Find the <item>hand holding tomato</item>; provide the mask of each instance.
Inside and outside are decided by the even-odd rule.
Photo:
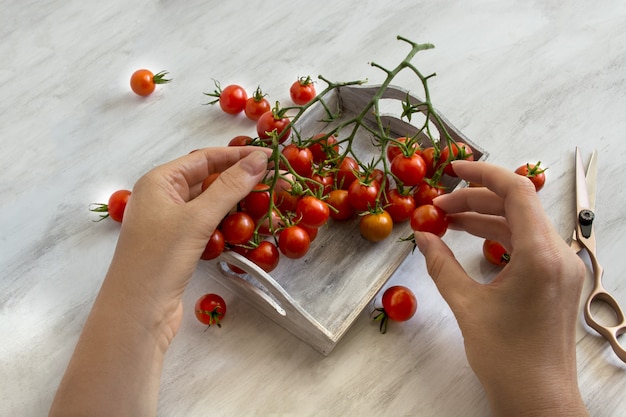
[[[495,415],[513,415],[520,410],[532,411],[536,404],[562,406],[565,401],[572,409],[568,415],[583,415],[576,412],[584,409],[578,389],[576,377],[576,331],[578,304],[585,275],[584,265],[554,229],[544,211],[531,182],[509,170],[480,162],[454,162],[454,173],[467,181],[481,183],[484,187],[462,189],[435,199],[434,204],[446,212],[451,226],[478,236],[502,242],[511,251],[510,261],[489,284],[480,284],[469,276],[443,241],[429,233],[414,233],[417,246],[424,255],[429,272],[442,295],[454,313],[463,334],[468,362],[484,386]],[[542,413],[551,414],[545,408]]]

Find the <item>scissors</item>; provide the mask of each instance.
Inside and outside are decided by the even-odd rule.
[[[607,340],[616,354],[622,361],[626,363],[626,350],[617,339],[619,335],[626,333],[626,320],[623,311],[616,300],[604,287],[602,283],[603,269],[597,258],[595,233],[593,228],[595,203],[597,168],[597,158],[596,151],[593,152],[586,172],[583,166],[580,149],[576,147],[576,225],[572,241],[570,246],[578,253],[583,249],[587,251],[590,258],[594,280],[592,290],[586,301],[584,308],[584,317],[587,324]],[[591,311],[591,305],[595,302],[602,302],[612,310],[618,323],[610,326],[602,324],[595,319]]]

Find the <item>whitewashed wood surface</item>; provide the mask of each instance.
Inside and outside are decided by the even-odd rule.
[[[335,82],[366,78],[374,85],[385,77],[369,61],[392,67],[407,53],[407,46],[395,40],[396,35],[435,44],[436,49],[418,54],[415,63],[425,72],[437,72],[431,83],[433,103],[454,125],[489,152],[489,161],[510,167],[540,160],[548,169],[541,200],[564,239],[570,237],[573,225],[574,146],[599,150],[598,218],[597,235],[600,261],[605,268],[605,286],[626,306],[625,174],[626,146],[626,2],[618,1],[525,2],[521,1],[426,2],[244,1],[19,1],[0,0],[0,145],[0,416],[45,416],[112,254],[119,229],[113,222],[93,223],[88,204],[105,201],[115,188],[129,188],[148,169],[200,147],[226,144],[236,134],[254,134],[254,124],[202,105],[216,78],[224,84],[239,83],[252,91],[259,83],[273,101],[288,101],[288,86],[299,76],[321,74]],[[159,408],[161,416],[484,416],[490,414],[481,387],[466,363],[461,336],[451,313],[427,275],[420,254],[409,255],[389,282],[412,286],[421,302],[416,317],[381,336],[365,311],[327,358],[267,319],[232,292],[208,277],[220,272],[210,263],[200,265],[185,295],[186,314],[180,331],[166,358]],[[594,416],[625,416],[626,368],[603,341],[580,321],[578,332],[579,381],[584,399]],[[481,240],[453,231],[444,238],[477,280],[488,280],[495,272],[481,257]],[[223,328],[206,330],[194,319],[191,304],[207,291],[221,291],[230,306]],[[170,71],[173,81],[145,100],[132,95],[128,87],[129,74],[139,67]],[[414,78],[406,73],[393,83],[420,94]]]

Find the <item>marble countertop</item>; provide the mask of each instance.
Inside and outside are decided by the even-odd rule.
[[[355,2],[199,1],[0,1],[0,142],[0,415],[45,416],[111,258],[120,227],[113,222],[94,223],[88,204],[105,201],[114,189],[129,188],[148,169],[200,147],[226,144],[236,134],[254,134],[254,124],[203,105],[215,79],[254,90],[260,84],[272,100],[287,101],[289,84],[299,76],[321,74],[336,82],[366,78],[374,85],[385,77],[370,61],[393,67],[408,51],[396,36],[434,44],[436,49],[419,54],[414,63],[424,71],[438,73],[431,83],[432,102],[456,127],[490,153],[488,161],[513,168],[537,160],[549,169],[541,200],[564,239],[571,236],[573,225],[574,148],[579,144],[588,155],[594,147],[600,153],[597,216],[598,253],[605,270],[605,286],[626,307],[626,216],[626,190],[622,185],[626,162],[626,5],[623,0],[551,2],[500,1],[446,2]],[[466,362],[461,336],[453,316],[427,275],[421,254],[410,255],[388,282],[412,286],[420,303],[416,316],[382,335],[365,310],[329,356],[322,356],[210,277],[218,274],[213,264],[200,264],[185,295],[186,314],[179,333],[166,357],[159,406],[161,416],[484,416],[490,413],[480,385]],[[617,359],[606,342],[584,324],[581,313],[577,348],[581,393],[593,416],[625,416],[626,366]],[[480,239],[450,231],[445,238],[467,270],[479,280],[496,273],[482,258]],[[206,331],[194,318],[191,306],[203,292],[222,292],[230,307],[223,328]],[[134,96],[127,85],[131,72],[141,67],[169,71],[174,81],[147,98]],[[417,91],[414,78],[403,74],[393,83]],[[591,286],[590,272],[583,297]]]

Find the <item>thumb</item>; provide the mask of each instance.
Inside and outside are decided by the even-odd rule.
[[[461,309],[464,302],[471,293],[477,284],[466,272],[458,262],[449,248],[440,238],[433,234],[424,232],[415,232],[415,241],[420,252],[424,255],[428,272],[436,285],[440,293],[455,314]]]
[[[221,173],[213,183],[202,193],[198,197],[191,201],[192,204],[200,206],[201,210],[205,210],[206,219],[212,223],[214,228],[222,219],[240,200],[244,198],[263,177],[267,170],[268,156],[264,152],[258,151],[254,151]]]

